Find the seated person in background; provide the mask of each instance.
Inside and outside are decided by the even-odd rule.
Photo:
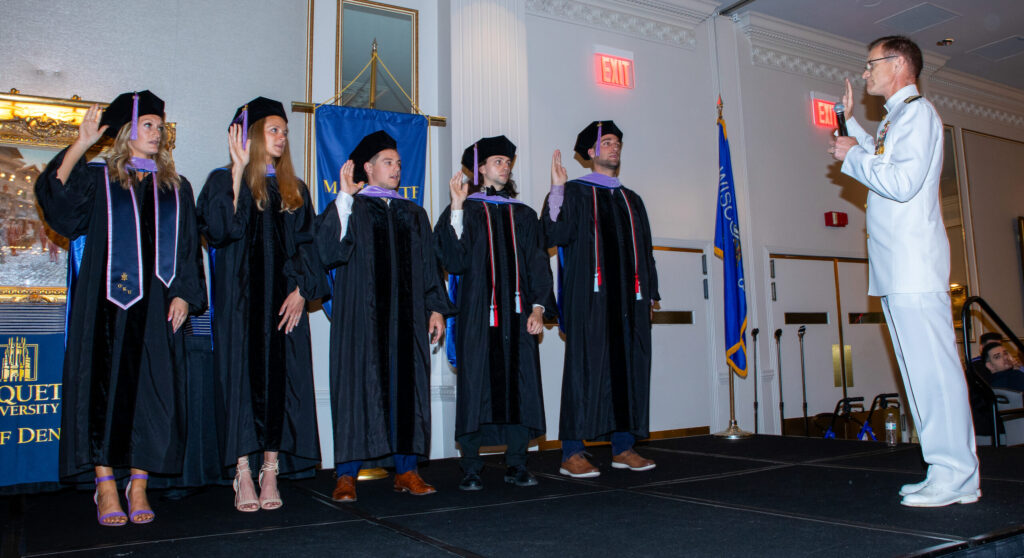
[[[982,350],[981,359],[989,375],[987,379],[992,387],[1024,391],[1024,370],[1019,369],[1019,365],[1008,352],[1000,341],[987,343]]]
[[[1002,338],[1001,334],[997,332],[988,332],[983,334],[979,337],[978,346],[983,350],[988,345],[995,342],[1001,342]],[[972,358],[972,362],[982,362],[982,355],[979,353],[978,355]]]

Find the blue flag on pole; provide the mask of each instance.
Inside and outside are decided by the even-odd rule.
[[[401,181],[398,191],[402,196],[422,206],[424,193],[428,121],[423,115],[330,105],[322,105],[315,110],[317,191],[317,213],[321,212],[337,197],[340,168],[348,159],[349,155],[364,136],[379,130],[384,130],[395,139],[402,162]]]
[[[352,151],[365,136],[382,129],[395,139],[402,164],[400,185],[397,191],[404,197],[422,206],[424,194],[428,121],[423,115],[330,105],[321,105],[315,109],[317,214],[321,213],[337,198],[340,170]],[[324,299],[323,305],[327,315],[331,316],[331,301]],[[328,272],[329,283],[333,290],[334,276],[333,270]]]
[[[745,339],[745,331],[747,323],[747,312],[739,226],[730,153],[724,120],[720,116],[717,122],[719,143],[719,180],[716,216],[715,255],[723,260],[724,276],[724,292],[726,360],[730,368],[741,377],[746,377],[747,371]]]

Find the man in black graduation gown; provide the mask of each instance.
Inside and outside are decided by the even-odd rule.
[[[660,299],[649,222],[643,202],[635,192],[622,186],[617,177],[620,161],[622,133],[612,121],[594,121],[579,134],[574,149],[584,161],[592,161],[594,173],[569,182],[558,149],[552,158],[552,187],[541,218],[549,246],[558,246],[564,275],[560,274],[559,303],[562,311],[561,323],[566,339],[559,432],[564,456],[559,473],[576,478],[597,477],[601,472],[584,457],[584,439],[611,439],[614,468],[642,471],[654,468],[655,463],[632,450],[636,438],[649,437],[649,408],[651,361],[651,322],[653,302]]]
[[[515,198],[517,193],[510,175],[516,148],[504,135],[480,139],[464,151],[461,164],[472,171],[479,191],[471,195],[461,169],[450,181],[452,203],[439,218],[434,232],[442,264],[457,283],[455,302],[459,310],[455,335],[457,377],[456,438],[461,447],[464,476],[459,488],[463,490],[480,490],[483,462],[478,453],[483,440],[507,445],[505,482],[519,486],[537,485],[537,479],[526,469],[526,453],[530,439],[546,432],[538,349],[536,336],[543,330],[544,301],[550,296],[552,285],[549,258],[543,246],[543,234],[535,211]]]
[[[428,216],[423,208],[397,194],[401,164],[395,140],[382,130],[368,135],[358,144],[341,170],[339,196],[317,219],[316,246],[325,270],[335,269],[331,317],[330,372],[337,482],[332,498],[340,502],[356,501],[355,478],[364,462],[371,466],[395,465],[395,490],[418,495],[432,494],[437,491],[418,475],[417,460],[429,454],[430,425],[430,377],[429,344],[440,340],[445,328],[443,316],[454,313],[454,307],[448,302],[434,250]]]

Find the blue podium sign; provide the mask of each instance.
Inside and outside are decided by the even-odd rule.
[[[34,483],[58,482],[58,453],[61,417],[62,371],[64,352],[64,333],[35,334],[0,333],[0,470],[5,471],[0,477],[0,486]]]

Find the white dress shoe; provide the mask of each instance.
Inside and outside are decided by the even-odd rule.
[[[901,487],[898,494],[902,497],[918,492],[924,488],[930,481],[926,478],[925,480],[917,483],[910,484],[906,484]]]
[[[977,502],[980,496],[980,489],[964,492],[945,489],[929,484],[918,491],[903,497],[901,504],[910,507],[941,507],[957,503],[962,504],[968,504]]]
[[[906,484],[901,487],[899,494],[902,497],[921,491],[930,481],[927,479],[918,483]],[[979,499],[982,495],[982,491],[979,487],[976,491],[976,495]]]

